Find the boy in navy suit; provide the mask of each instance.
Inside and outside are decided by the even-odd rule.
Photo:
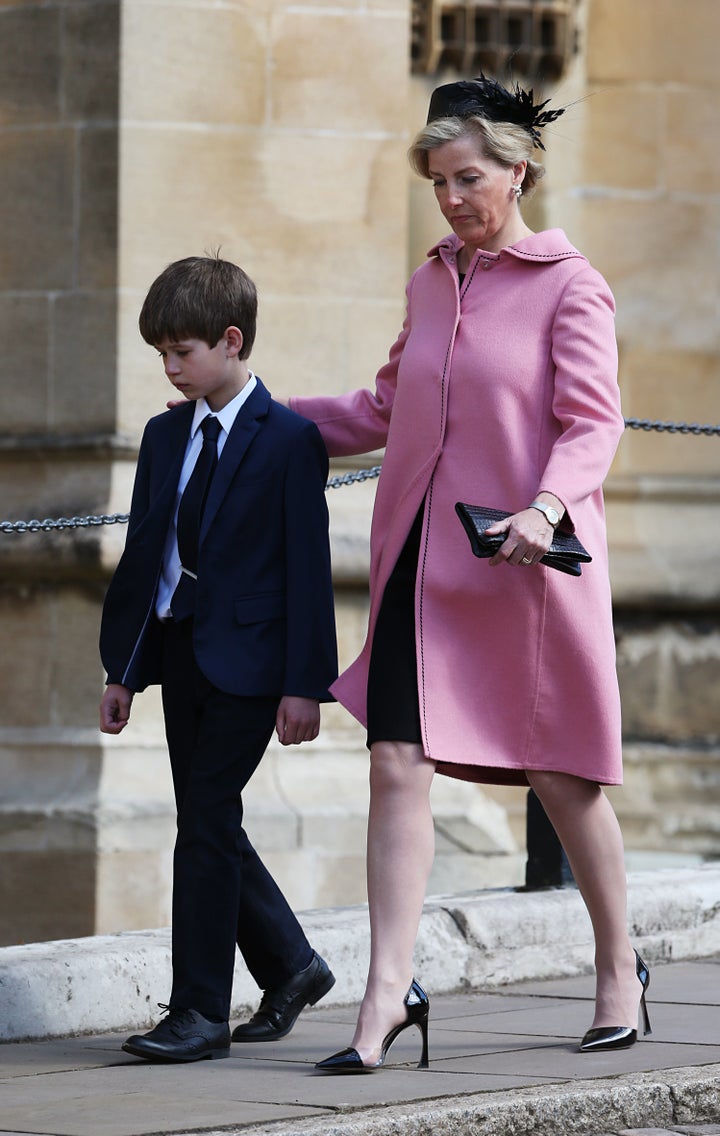
[[[236,944],[264,995],[257,1013],[233,1032],[233,1041],[269,1041],[287,1035],[302,1009],[324,997],[335,981],[325,962],[313,951],[287,902],[250,843],[242,825],[242,793],[275,731],[284,746],[314,739],[319,731],[321,701],[327,701],[337,665],[325,488],[328,469],[327,453],[316,426],[276,402],[246,364],[255,338],[257,299],[254,284],[238,266],[216,258],[188,258],[171,264],[151,285],[140,315],[140,334],[160,353],[167,377],[188,401],[148,421],[140,448],[125,549],[107,592],[99,646],[109,680],[100,707],[101,731],[117,735],[128,724],[134,693],[160,682],[178,820],[174,860],[172,932],[173,980],[167,1016],[147,1034],[130,1036],[122,1048],[148,1060],[182,1062],[229,1055],[231,1037],[228,1022]]]

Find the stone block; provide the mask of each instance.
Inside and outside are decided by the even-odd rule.
[[[115,121],[119,107],[120,40],[120,0],[102,0],[98,2],[65,5],[64,12],[62,47],[63,57],[62,85],[64,114],[67,119],[85,122],[95,120]]]
[[[623,345],[620,355],[620,377],[623,411],[626,416],[652,420],[710,424],[716,423],[718,416],[715,392],[720,381],[720,354],[687,350],[659,351],[641,344]],[[636,476],[644,474],[673,475],[714,475],[720,466],[716,440],[713,436],[663,433],[627,429],[621,441],[614,467],[615,472],[633,472]]]
[[[273,24],[272,124],[283,128],[346,131],[363,134],[380,131],[405,136],[407,116],[407,15],[404,10],[375,12],[366,10],[345,12],[336,10],[319,17],[313,9],[288,8],[277,11]],[[352,44],[352,67],[349,72],[347,51],[338,48]],[[352,190],[353,179],[349,175],[344,190]],[[349,81],[351,75],[359,77],[356,82]],[[388,98],[389,83],[394,94]]]
[[[388,352],[402,326],[402,282],[397,273],[397,287],[393,298],[356,297],[350,300],[331,292],[308,297],[262,290],[260,283],[258,334],[251,364],[275,396],[336,393],[340,390],[374,385],[375,373],[386,360]]]
[[[428,894],[433,895],[475,890],[518,887],[524,884],[526,856],[523,852],[476,855],[454,851],[440,851],[436,837],[436,853],[428,883]]]
[[[652,627],[632,627],[615,624],[618,641],[618,671],[622,698],[624,730],[628,737],[662,740],[714,742],[720,737],[720,718],[717,711],[717,692],[720,682],[720,627],[715,620],[688,622],[668,622]]]
[[[3,504],[4,519],[23,520],[79,516],[95,512],[104,512],[110,494],[111,472],[104,461],[85,451],[80,460],[69,460],[59,438],[57,449],[28,449],[20,453],[8,453],[0,464],[0,493]],[[12,565],[30,564],[45,556],[45,563],[52,562],[52,573],[55,578],[61,565],[81,561],[88,567],[92,549],[106,530],[98,528],[22,534],[5,537],[0,542],[0,564],[3,575],[17,585],[20,573],[13,570]],[[130,500],[126,492],[123,496],[126,506]],[[44,578],[48,575],[46,566]]]
[[[52,373],[52,423],[54,431],[77,435],[86,432],[112,431],[115,423],[116,364],[114,351],[117,333],[116,295],[113,289],[102,292],[68,292],[57,297],[53,310],[54,351]]]
[[[65,589],[56,590],[41,582],[31,581],[25,584],[5,584],[0,595],[0,610],[6,643],[18,644],[15,650],[5,652],[0,663],[0,674],[5,692],[0,720],[2,726],[17,729],[78,727],[97,724],[97,708],[103,680],[97,649],[99,622],[98,596],[93,590]]]
[[[79,178],[78,256],[78,273],[77,286],[81,289],[111,290],[114,296],[118,275],[118,208],[119,136],[116,126],[106,127],[84,127],[79,134],[80,169]]]
[[[404,217],[404,172],[395,142],[328,136],[299,139],[229,131],[219,140],[213,132],[144,130],[128,126],[125,131],[122,185],[123,211],[134,218],[133,231],[122,240],[123,287],[145,292],[162,267],[176,258],[221,246],[224,256],[242,264],[263,291],[265,280],[282,281],[284,293],[323,297],[343,277],[343,291],[349,299],[369,295],[397,299],[377,264],[395,264],[402,255],[402,233],[398,228]],[[337,239],[337,224],[342,222],[342,242]],[[280,157],[284,176],[277,176]],[[312,200],[312,220],[307,215]],[[395,282],[395,267],[389,277]]]
[[[671,689],[673,694],[666,707],[667,718],[666,739],[696,739],[715,743],[720,737],[720,714],[718,710],[718,691],[720,687],[720,627],[716,621],[714,628],[699,636],[690,634],[679,639],[672,664]]]
[[[171,815],[161,829],[166,839],[165,847],[153,855],[142,844],[142,832],[136,832],[138,846],[97,853],[96,858],[97,892],[94,934],[110,934],[128,930],[140,930],[151,925],[170,926],[172,910],[172,870],[175,821]]]
[[[170,987],[170,934],[164,929],[75,940],[7,947],[0,955],[0,980],[4,993],[4,1011],[0,1026],[0,1037],[6,1041],[148,1026],[159,992]],[[430,989],[440,994],[481,986],[495,989],[527,979],[590,974],[593,940],[589,920],[580,918],[584,906],[574,889],[530,895],[509,891],[432,897],[424,905],[416,951],[418,967]],[[635,942],[649,962],[666,958],[711,958],[717,954],[720,930],[717,908],[718,867],[707,868],[639,874],[629,877],[629,908]],[[361,998],[369,959],[368,909],[359,906],[330,911],[304,911],[299,918],[314,947],[330,961],[338,982],[323,1003],[327,1007],[353,1004]],[[257,1003],[257,990],[238,957],[231,1013],[235,1018]],[[692,1120],[687,1101],[677,1115]]]
[[[166,124],[193,123],[206,128],[221,124],[260,126],[265,118],[267,61],[266,20],[250,9],[233,5],[207,7],[202,3],[178,5],[171,3],[149,4],[129,1],[123,4],[122,117],[128,121]],[[170,139],[178,148],[178,159],[183,160],[184,147],[181,139],[170,129]],[[188,45],[192,45],[192,76],[188,75]],[[219,145],[232,146],[229,135],[215,139]],[[165,183],[168,192],[174,192],[176,183],[168,179]]]
[[[386,363],[389,351],[400,333],[405,312],[404,290],[405,280],[397,276],[397,286],[393,288],[391,297],[386,300],[359,297],[351,303],[350,309],[354,316],[349,325],[347,354],[335,367],[342,366],[347,390],[362,387],[374,388],[376,371]],[[389,284],[393,282],[393,275],[389,272]]]
[[[279,885],[293,910],[330,908],[335,904],[352,905],[366,902],[365,871],[365,855],[350,851],[336,850],[330,855],[317,849],[298,848],[294,851],[266,851],[262,841],[262,832],[252,827],[253,842],[262,856],[263,862]]]
[[[720,506],[714,486],[705,491],[702,482],[694,493],[692,479],[675,490],[671,483],[647,484],[640,478],[617,488],[611,483],[606,494],[610,556],[610,572],[613,595],[616,605],[637,605],[644,610],[650,605],[667,604],[685,609],[717,604],[720,585],[716,566],[720,557]],[[682,534],[667,521],[672,510],[682,510]],[[691,558],[687,553],[688,548],[694,549]]]
[[[0,818],[0,848],[6,872],[0,873],[0,909],[8,913],[0,931],[6,943],[29,937],[49,938],[139,927],[169,921],[173,845],[176,829],[173,797],[164,742],[158,736],[157,696],[147,699],[147,708],[155,707],[155,729],[143,719],[137,699],[128,733],[101,743],[97,727],[64,726],[60,719],[49,725],[0,727],[2,782]],[[90,657],[96,672],[88,691],[74,690],[95,713],[102,688],[95,650]],[[75,873],[73,885],[64,887],[57,875],[62,864]],[[39,882],[33,890],[27,880],[34,875]],[[54,895],[45,896],[46,878]],[[21,902],[15,893],[23,888],[26,896]],[[53,692],[60,701],[64,692],[53,687]],[[126,885],[130,875],[135,881],[131,890]]]
[[[117,298],[117,369],[118,381],[115,393],[116,431],[138,448],[145,424],[150,417],[162,411],[173,390],[163,371],[162,364],[156,352],[143,341],[138,330],[138,318],[146,292],[155,277],[174,257],[159,257],[154,271],[150,271],[146,282],[142,281],[142,288],[121,290]],[[127,463],[121,479],[123,484],[131,486],[136,462],[132,461]],[[195,250],[183,249],[189,255]],[[126,507],[130,499],[127,495]]]
[[[361,620],[353,619],[353,647],[350,647],[347,637],[348,632],[343,614],[346,588],[350,585],[367,589],[370,554],[370,525],[377,483],[375,479],[327,491],[330,514],[330,529],[333,576],[337,587],[344,590],[336,592],[336,619],[342,656],[349,664],[362,649],[367,631],[367,611],[364,603]],[[357,471],[333,464],[330,473],[331,477]],[[377,464],[381,463],[382,455],[378,453]]]
[[[4,345],[0,357],[0,386],[3,392],[3,432],[35,433],[47,428],[49,416],[48,364],[49,358],[49,302],[47,296],[37,295],[29,296],[6,293],[0,296],[0,341]]]
[[[53,598],[49,589],[32,587],[19,582],[13,586],[6,583],[0,590],[0,622],[3,628],[3,637],[6,644],[22,644],[22,651],[3,651],[0,655],[0,687],[4,693],[0,709],[0,726],[18,728],[44,725],[50,720],[51,702],[53,698],[52,681],[54,674],[52,654],[48,649],[48,630],[53,625]]]
[[[633,0],[632,5],[623,0],[604,0],[589,6],[586,40],[587,73],[590,80],[597,83],[622,82],[632,75],[634,82],[681,83],[717,87],[719,83],[715,46],[720,33],[720,11],[714,0],[687,0],[681,5],[672,0]]]
[[[526,850],[527,787],[486,785],[482,789],[483,794],[498,804],[504,811],[507,823],[516,849]],[[526,857],[523,850],[523,862]]]
[[[34,4],[0,8],[0,127],[4,124],[15,126],[32,123],[50,124],[59,120],[61,112],[60,100],[62,65],[61,36],[61,22],[63,15],[59,6],[50,7]],[[3,168],[6,173],[8,168],[3,161]]]
[[[671,89],[666,92],[666,142],[664,150],[664,175],[667,189],[672,192],[683,192],[706,195],[720,193],[720,156],[715,141],[717,129],[717,117],[716,98],[711,95],[706,88],[697,86],[689,89]]]
[[[662,172],[661,130],[662,118],[662,94],[659,90],[622,85],[618,87],[592,88],[588,91],[584,108],[582,170],[586,184],[611,188],[615,190],[638,190],[653,191],[658,188]],[[632,114],[628,113],[628,102],[632,103]]]
[[[75,165],[76,157],[76,140],[74,130],[65,127],[51,128],[39,127],[35,129],[0,132],[0,167],[4,171],[0,183],[0,228],[3,233],[3,256],[0,262],[0,291],[27,291],[58,290],[72,286],[73,281]]]
[[[720,793],[720,776],[717,746],[707,748],[635,741],[624,744],[624,784],[622,788],[607,790],[620,820],[629,859],[636,859],[639,853],[653,853],[655,867],[663,856],[669,864],[694,857],[698,859],[717,857],[720,829],[718,822],[717,803]]]
[[[714,198],[685,200],[680,209],[675,201],[664,198],[640,200],[611,196],[599,193],[565,200],[563,224],[569,236],[607,279],[615,295],[617,306],[617,333],[621,344],[642,345],[653,343],[655,350],[686,350],[692,352],[717,352],[720,334],[715,311],[715,299],[720,289],[720,264],[707,235],[720,227],[720,206]]]
[[[0,861],[0,943],[4,946],[59,938],[58,928],[62,927],[65,937],[74,938],[93,934],[95,929],[95,885],[96,871],[94,851],[74,851],[55,849],[49,854],[41,850],[16,852],[4,851]]]
[[[98,640],[100,625],[99,589],[91,588],[86,590],[66,588],[55,592],[52,603],[52,622],[48,628],[45,649],[52,661],[52,671],[50,676],[52,695],[52,715],[49,723],[59,727],[81,727],[96,728],[98,723],[98,706],[104,678],[98,650]]]
[[[484,788],[439,775],[433,782],[431,792],[431,801],[436,828],[453,847],[453,851],[495,856],[510,854],[516,852],[516,844],[509,827],[505,810],[484,792]]]
[[[457,923],[470,949],[466,977],[473,986],[490,985],[494,987],[532,977],[552,977],[561,967],[568,973],[582,973],[589,961],[587,945],[591,933],[589,918],[576,889],[559,889],[518,895],[510,893],[462,893],[436,898]],[[518,937],[517,908],[523,910],[522,935]],[[562,944],[558,942],[557,929],[563,927]],[[556,950],[547,950],[550,942],[556,943]]]

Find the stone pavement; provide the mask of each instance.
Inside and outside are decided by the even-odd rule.
[[[659,1136],[663,1134],[720,1134],[720,954],[718,958],[653,966],[649,998],[653,1034],[625,1052],[581,1055],[576,1044],[592,1017],[593,979],[589,976],[521,983],[494,990],[431,997],[430,1070],[416,1070],[421,1036],[417,1030],[406,1030],[391,1049],[386,1068],[370,1074],[339,1078],[314,1073],[314,1061],[349,1043],[356,1007],[305,1010],[292,1034],[276,1044],[233,1046],[230,1059],[185,1065],[149,1065],[120,1051],[124,1034],[116,1033],[0,1045],[0,1132],[5,1136],[149,1136],[155,1134],[226,1136],[549,1136]]]
[[[592,943],[588,919],[575,888],[526,893],[506,889],[432,898],[425,905],[416,954],[417,975],[431,997],[430,1070],[416,1070],[421,1040],[417,1029],[404,1032],[392,1048],[385,1069],[349,1078],[315,1074],[314,1062],[349,1043],[368,957],[367,909],[360,907],[302,913],[301,918],[313,945],[329,960],[338,981],[319,1007],[305,1011],[290,1036],[273,1045],[233,1046],[230,1059],[185,1065],[149,1065],[121,1052],[122,1038],[157,1021],[156,1003],[166,997],[171,976],[168,929],[0,948],[0,1136],[233,1136],[573,1136],[720,1135],[720,865],[692,869],[630,875],[629,912],[633,941],[651,967],[649,1006],[654,1033],[629,1050],[613,1054],[579,1054],[577,1045],[593,1014]],[[233,1021],[245,1017],[259,994],[240,965],[234,978]]]

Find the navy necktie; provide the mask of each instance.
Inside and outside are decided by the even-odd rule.
[[[171,600],[171,609],[175,621],[187,618],[194,611],[200,528],[207,495],[218,460],[217,443],[221,425],[217,417],[208,414],[202,421],[203,445],[190,478],[181,498],[178,511],[177,530],[178,549],[182,570],[180,580]]]

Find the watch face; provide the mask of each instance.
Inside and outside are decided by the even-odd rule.
[[[559,520],[559,516],[556,510],[551,506],[546,506],[546,516],[550,523],[554,526],[558,524]]]

